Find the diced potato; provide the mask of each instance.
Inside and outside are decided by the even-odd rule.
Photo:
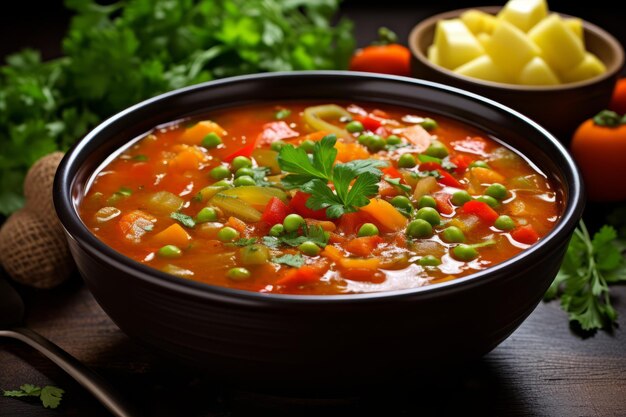
[[[438,22],[435,33],[435,44],[437,48],[439,64],[444,67],[449,69],[453,69],[483,54],[484,50],[483,48],[461,19],[452,19],[442,20]]]
[[[437,48],[435,44],[431,44],[427,50],[427,57],[429,61],[436,65],[441,65],[439,64],[438,53]]]
[[[491,37],[491,35],[485,32],[482,32],[478,34],[477,33],[476,37],[479,42],[483,47],[483,49],[488,42]]]
[[[482,55],[469,62],[453,70],[458,74],[485,80],[490,81],[506,83],[511,82],[512,78],[499,67],[495,65],[490,56],[486,55]]]
[[[578,38],[584,43],[584,36],[583,23],[581,19],[579,18],[567,18],[563,19],[566,26],[571,29]]]
[[[518,77],[523,67],[533,58],[540,55],[540,50],[526,35],[526,34],[515,26],[501,19],[497,24],[492,35],[485,47],[487,53],[496,65],[503,69],[509,75],[516,78]]]
[[[460,14],[460,18],[467,27],[473,34],[477,36],[482,33],[488,34],[492,33],[496,23],[496,18],[495,16],[476,9],[470,9]]]
[[[562,78],[564,82],[575,82],[580,81],[594,77],[604,73],[606,69],[605,65],[594,54],[587,52],[584,59],[575,67],[568,71],[563,73]]]
[[[160,191],[151,195],[146,204],[148,210],[154,213],[159,214],[169,214],[177,211],[184,205],[184,200],[180,197],[170,192],[166,191]]]
[[[509,0],[498,14],[498,18],[506,21],[514,25],[521,30],[527,32],[540,21],[546,17],[548,13],[548,8],[545,0]]]
[[[548,64],[553,69],[558,73],[564,73],[581,63],[585,56],[585,50],[582,42],[557,14],[552,14],[536,25],[529,31],[528,36],[541,50],[541,55]]]
[[[556,85],[560,83],[559,79],[545,61],[540,57],[535,57],[525,65],[520,74],[519,79],[519,83],[529,85]]]
[[[250,186],[241,186],[221,191],[222,195],[239,198],[244,202],[256,209],[262,211],[273,197],[276,197],[285,202],[287,201],[287,194],[283,191],[277,188],[272,187]]]

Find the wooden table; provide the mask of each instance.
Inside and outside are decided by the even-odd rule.
[[[143,348],[123,334],[101,309],[77,275],[71,281],[54,290],[42,291],[19,287],[27,306],[26,324],[63,348],[103,376],[147,416],[169,416],[328,415],[462,415],[621,416],[626,416],[626,334],[622,328],[582,338],[569,328],[567,318],[557,302],[541,303],[517,331],[493,351],[477,362],[411,383],[367,392],[346,398],[288,398],[224,386],[209,374],[179,367]],[[58,410],[45,409],[36,401],[0,397],[0,416],[106,416],[110,415],[93,397],[55,365],[27,346],[15,341],[0,339],[0,389],[15,389],[23,383],[58,386],[67,391]],[[376,27],[383,24],[397,31],[401,39],[405,39],[411,26],[428,15],[460,6],[454,2],[445,1],[433,7],[384,7],[370,3],[347,2],[343,9],[345,14],[355,21],[360,46],[374,39]],[[582,16],[609,30],[626,44],[626,26],[619,22],[620,17],[609,10],[585,10],[572,4],[552,2],[554,10]],[[626,322],[626,286],[613,287],[614,302],[623,327]],[[602,221],[605,207],[588,207],[585,217],[590,223]]]

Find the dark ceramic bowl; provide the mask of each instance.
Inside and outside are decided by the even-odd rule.
[[[607,107],[617,79],[624,65],[624,51],[622,45],[610,33],[595,25],[583,20],[583,33],[586,49],[596,55],[605,65],[607,70],[604,74],[583,81],[552,86],[531,86],[491,82],[457,74],[450,70],[430,62],[427,57],[427,49],[433,42],[436,25],[439,20],[456,18],[468,8],[441,13],[430,17],[418,23],[409,34],[408,44],[412,54],[411,63],[411,72],[414,77],[437,82],[467,90],[495,100],[526,115],[547,129],[563,143],[568,144],[578,125]],[[487,13],[496,14],[502,7],[473,7]]]
[[[244,76],[210,82],[164,94],[131,107],[99,125],[67,153],[58,170],[54,186],[54,204],[66,232],[72,254],[87,285],[102,308],[126,334],[164,356],[205,369],[225,380],[259,387],[338,388],[383,382],[400,376],[482,357],[510,335],[535,308],[559,269],[567,244],[583,211],[581,181],[575,165],[563,146],[543,128],[521,115],[490,100],[454,88],[410,78],[346,72],[295,72]],[[177,278],[127,258],[99,241],[81,221],[76,208],[94,171],[112,154],[156,125],[226,107],[269,100],[310,99],[332,100],[337,98],[406,106],[449,117],[477,127],[518,149],[560,185],[565,203],[562,219],[546,237],[526,251],[494,267],[457,280],[409,290],[354,295],[306,296],[263,294],[223,288]]]

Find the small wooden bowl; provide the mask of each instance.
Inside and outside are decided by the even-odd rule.
[[[607,69],[604,74],[584,81],[553,86],[533,86],[498,83],[460,75],[429,61],[427,57],[427,49],[433,42],[436,25],[439,20],[456,18],[468,8],[445,12],[432,16],[418,23],[410,32],[408,43],[412,53],[411,66],[412,76],[460,88],[494,100],[526,115],[550,131],[563,143],[569,143],[572,135],[578,125],[607,107],[616,82],[624,63],[624,50],[621,44],[610,34],[596,25],[583,21],[584,39],[587,50],[595,54],[605,65]],[[502,7],[474,7],[476,9],[493,14],[497,13]]]

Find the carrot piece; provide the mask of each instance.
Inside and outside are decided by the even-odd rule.
[[[329,243],[332,244],[344,244],[348,239],[345,237],[341,235],[336,233],[330,232],[329,235]]]
[[[321,253],[320,255],[327,258],[332,261],[337,262],[343,258],[344,258],[344,256],[342,252],[337,248],[336,247],[331,245],[327,245]]]
[[[385,275],[380,271],[375,269],[361,268],[354,268],[341,271],[341,277],[354,281],[365,282],[380,283],[385,280]]]
[[[181,248],[187,246],[188,242],[191,240],[191,236],[186,232],[182,226],[177,223],[174,223],[155,235],[154,238],[155,241],[161,244],[168,244],[175,245]]]
[[[532,244],[539,240],[539,236],[538,234],[531,225],[524,225],[526,226],[521,226],[515,229],[510,232],[512,238],[517,241],[521,243],[528,244]]]
[[[360,237],[350,240],[344,247],[344,249],[353,254],[357,256],[365,257],[369,256],[378,245],[384,241],[380,236],[363,236],[365,237]]]
[[[335,145],[337,152],[336,160],[340,162],[348,162],[354,160],[362,159],[366,159],[370,158],[370,154],[368,150],[362,145],[358,143],[351,143],[337,142]]]
[[[370,204],[360,208],[360,210],[371,215],[381,227],[389,231],[398,231],[406,227],[408,220],[392,205],[386,201],[378,198],[370,199]]]
[[[227,132],[219,125],[213,121],[205,120],[197,123],[193,126],[186,129],[181,135],[179,139],[180,142],[192,145],[201,145],[204,138],[210,133],[214,133],[221,137],[223,137]]]
[[[172,169],[180,171],[187,171],[194,170],[198,169],[200,163],[202,159],[198,156],[196,152],[187,149],[180,152],[173,158],[169,161],[168,166]]]
[[[372,258],[365,259],[359,258],[343,258],[338,261],[339,266],[344,269],[364,269],[377,270],[381,261],[376,257]]]
[[[325,131],[317,131],[308,134],[303,137],[302,136],[302,141],[310,140],[315,142],[319,141],[324,137],[328,135],[329,133]]]
[[[462,207],[462,211],[469,214],[473,214],[480,218],[482,221],[486,222],[490,225],[493,224],[498,217],[498,213],[486,203],[481,201],[471,200],[473,201],[466,202]]]
[[[486,184],[498,183],[502,183],[505,179],[502,175],[492,169],[480,167],[473,167],[470,172],[470,174],[473,178],[473,179],[477,180],[481,183]]]
[[[120,232],[125,239],[138,243],[145,234],[149,230],[153,227],[153,223],[156,222],[156,218],[153,216],[141,210],[134,210],[121,216],[117,225]]]
[[[337,226],[331,221],[320,220],[312,219],[305,219],[306,223],[310,226],[313,225],[321,227],[324,231],[333,232],[337,229]]]
[[[246,230],[247,224],[243,221],[235,217],[231,216],[230,216],[227,221],[227,225],[231,227],[241,233],[242,233]]]
[[[298,286],[310,284],[318,282],[328,269],[329,265],[325,262],[311,265],[305,265],[299,268],[291,268],[284,273],[281,278],[276,281],[276,285],[289,286]]]

